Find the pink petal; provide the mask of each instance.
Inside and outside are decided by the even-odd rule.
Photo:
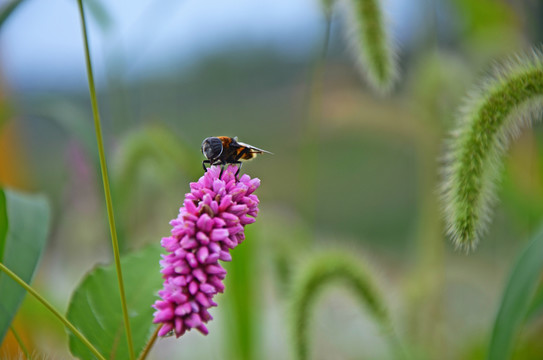
[[[202,283],[206,281],[207,279],[207,277],[205,273],[201,268],[196,268],[192,273],[195,278],[200,282]]]
[[[213,231],[212,229],[211,235],[210,237],[212,241],[221,241],[228,237],[229,234],[227,229],[214,229]]]
[[[157,311],[153,321],[154,323],[165,322],[169,321],[174,317],[174,313],[171,307],[169,307],[164,309]]]
[[[164,323],[160,329],[158,333],[158,336],[162,337],[166,335],[173,329],[173,325],[170,323]]]
[[[203,213],[200,217],[196,223],[197,227],[203,231],[207,233],[208,232],[211,230],[213,223],[212,219],[207,213]]]
[[[209,332],[207,328],[204,324],[202,324],[198,326],[197,329],[199,331],[204,335],[207,335]]]

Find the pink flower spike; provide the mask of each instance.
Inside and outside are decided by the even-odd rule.
[[[171,236],[162,238],[161,243],[168,253],[160,261],[162,276],[164,280],[163,289],[158,292],[160,299],[153,304],[155,310],[153,323],[163,323],[158,336],[165,336],[172,332],[178,337],[195,328],[206,336],[208,330],[205,324],[212,319],[209,309],[218,305],[213,299],[216,294],[224,292],[225,288],[223,281],[226,276],[226,271],[218,261],[232,261],[230,250],[234,248],[245,238],[244,227],[253,222],[258,210],[258,198],[253,193],[260,184],[260,180],[244,175],[238,180],[234,177],[239,168],[233,164],[225,168],[220,179],[221,167],[211,166],[198,181],[190,184],[190,193],[185,194],[185,199],[176,219],[171,221]]]

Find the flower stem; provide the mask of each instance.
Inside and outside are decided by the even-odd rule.
[[[155,330],[152,336],[146,345],[138,359],[138,360],[142,360],[146,359],[147,356],[154,344],[157,338],[159,330],[163,325],[164,324],[160,324]]]
[[[120,261],[119,248],[113,210],[111,195],[106,162],[101,129],[100,117],[98,109],[97,99],[92,68],[86,24],[82,0],[78,0],[84,43],[88,82],[94,122],[98,148],[102,178],[110,230],[114,257],[120,294],[125,329],[130,357],[131,360],[135,359],[132,337],[127,307]]]
[[[39,294],[28,284],[9,269],[2,263],[0,263],[0,270],[4,272],[33,296],[40,302],[54,315],[94,354],[97,358],[101,360],[106,360],[99,352],[71,322],[59,312],[45,299]]]
[[[13,325],[12,326],[11,324],[10,329],[18,344],[26,359],[29,360],[31,359],[29,352],[21,338],[15,329]]]

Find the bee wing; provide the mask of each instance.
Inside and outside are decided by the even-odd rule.
[[[270,152],[256,147],[242,142],[237,141],[238,144],[244,147],[246,147],[250,149],[252,153],[265,153],[273,155],[274,154]]]

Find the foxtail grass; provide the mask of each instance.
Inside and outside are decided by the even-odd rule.
[[[464,106],[460,110],[456,126],[450,138],[446,155],[442,187],[442,197],[445,216],[447,233],[457,247],[467,251],[474,249],[490,224],[491,209],[496,199],[496,186],[503,164],[503,157],[511,140],[517,137],[522,130],[541,118],[543,107],[543,53],[538,48],[528,53],[513,58],[501,65],[495,67],[466,98]]]

